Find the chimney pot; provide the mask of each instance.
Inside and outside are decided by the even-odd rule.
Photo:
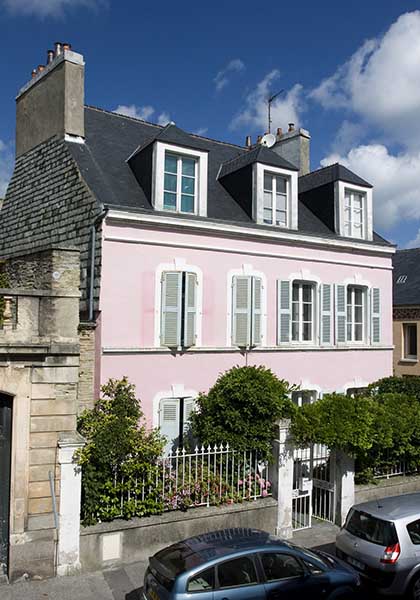
[[[250,148],[252,145],[251,136],[247,135],[249,136],[246,136],[246,144],[245,142],[246,147]]]
[[[56,57],[62,54],[62,44],[60,42],[56,42],[54,45],[55,51],[55,57]]]
[[[262,137],[262,135],[258,135],[257,138],[257,142],[258,144],[261,143]]]
[[[281,138],[283,134],[283,132],[281,127],[278,127],[277,130],[277,138]]]
[[[288,130],[289,132],[293,132],[295,129],[295,124],[293,123],[289,123],[289,127]]]
[[[62,46],[62,50],[65,51],[70,51],[71,49],[71,44],[67,43],[63,43]]]
[[[33,69],[31,73],[31,75],[32,79],[36,77],[37,73],[37,69]]]
[[[52,50],[48,50],[47,53],[47,64],[51,64],[51,63],[54,59],[54,51]]]
[[[38,74],[39,73],[45,70],[45,66],[43,65],[38,65],[37,70]]]

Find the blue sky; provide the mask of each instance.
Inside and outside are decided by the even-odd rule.
[[[163,0],[151,4],[136,0],[0,0],[0,52],[3,59],[0,105],[0,196],[4,189],[12,167],[16,91],[30,78],[31,69],[46,61],[46,52],[56,40],[71,42],[74,49],[84,54],[86,62],[86,100],[88,104],[140,116],[163,123],[171,119],[184,129],[242,145],[247,134],[255,137],[266,129],[265,99],[269,91],[285,90],[273,106],[273,126],[286,128],[289,120],[309,130],[312,136],[312,168],[339,160],[375,184],[375,223],[380,233],[403,246],[420,244],[420,1],[390,0],[314,1],[258,3],[254,1],[170,2]]]

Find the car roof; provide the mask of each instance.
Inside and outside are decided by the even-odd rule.
[[[413,493],[404,495],[382,498],[358,504],[353,507],[353,508],[367,512],[373,516],[384,519],[393,521],[406,518],[412,516],[420,515],[420,493]]]

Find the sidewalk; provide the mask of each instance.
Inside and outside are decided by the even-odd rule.
[[[143,584],[143,577],[147,565],[144,561],[116,569],[70,577],[55,578],[42,581],[23,581],[8,585],[0,585],[0,600],[140,600],[141,596],[139,591]],[[332,524],[319,521],[312,528],[295,532],[292,541],[297,544],[308,547],[315,547],[333,553],[335,538],[338,528]]]

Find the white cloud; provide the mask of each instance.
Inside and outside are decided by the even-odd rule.
[[[154,107],[147,105],[142,107],[138,107],[133,104],[131,105],[119,105],[113,112],[134,118],[142,120],[148,120],[152,116],[155,111]]]
[[[330,77],[326,79],[311,93],[311,97],[318,101],[326,108],[346,108],[352,110],[369,123],[377,125],[394,135],[395,139],[404,136],[406,142],[417,141],[420,130],[420,11],[414,11],[400,16],[382,37],[366,41],[353,55],[348,62],[343,65]]]
[[[269,96],[273,82],[277,80],[280,74],[278,70],[273,70],[265,76],[263,80],[259,82],[256,88],[247,96],[244,108],[234,118],[231,123],[231,128],[234,129],[247,126],[257,130],[261,133],[267,130],[268,123],[267,100]],[[296,84],[288,91],[278,96],[271,105],[272,131],[279,127],[284,127],[289,123],[293,123],[298,127],[300,124],[300,114],[304,108],[302,98],[302,92],[303,88],[301,84]]]
[[[341,154],[346,153],[355,145],[359,143],[365,133],[365,127],[359,123],[354,123],[344,119],[336,134],[332,144],[332,152]]]
[[[356,146],[345,155],[333,154],[320,161],[323,166],[337,162],[341,163],[374,185],[374,201],[375,225],[386,230],[403,220],[420,219],[420,151],[414,152],[404,152],[400,154],[391,155],[389,151],[382,143]]]
[[[79,6],[83,7],[96,9],[107,4],[106,0],[3,0],[3,4],[8,11],[13,14],[27,16],[36,16],[41,18],[50,17],[62,17],[68,9],[72,9]]]
[[[208,128],[206,127],[202,127],[192,132],[194,133],[194,134],[199,136],[203,136],[208,132]]]
[[[241,72],[245,69],[245,65],[242,60],[238,59],[232,59],[223,69],[219,71],[213,81],[215,82],[216,91],[220,91],[227,86],[230,80],[230,74],[235,73]]]
[[[13,168],[13,154],[11,148],[7,144],[0,140],[0,198],[4,198],[9,181],[12,174]]]
[[[168,124],[171,120],[170,114],[168,112],[164,111],[158,116],[158,120],[157,121],[159,125],[163,125],[164,126]]]

